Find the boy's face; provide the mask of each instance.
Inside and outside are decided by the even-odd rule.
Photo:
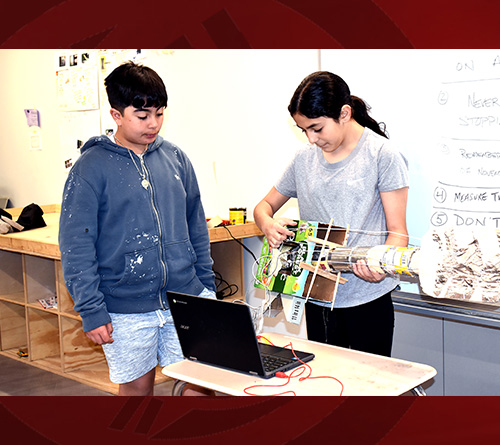
[[[136,108],[132,106],[127,106],[122,114],[115,109],[111,109],[111,114],[117,125],[117,131],[116,135],[123,144],[137,153],[142,153],[147,145],[153,142],[156,138],[163,124],[164,112],[164,107],[158,108],[153,107],[145,108]]]

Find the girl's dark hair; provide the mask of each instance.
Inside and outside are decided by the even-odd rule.
[[[320,117],[329,117],[338,122],[340,116],[341,110],[344,105],[349,105],[352,110],[352,116],[358,123],[364,127],[368,127],[376,133],[387,138],[385,123],[377,123],[369,114],[370,108],[363,100],[358,97],[351,95],[349,87],[341,77],[330,72],[324,71],[318,71],[307,76],[300,84],[297,88],[289,104],[288,109],[291,115],[299,113],[310,119],[314,119]]]
[[[119,66],[108,75],[105,80],[105,85],[108,98],[111,106],[119,111],[123,114],[124,109],[131,105],[136,108],[143,108],[154,107],[158,108],[167,106],[168,97],[165,86],[162,80],[156,72],[148,67],[129,61]]]

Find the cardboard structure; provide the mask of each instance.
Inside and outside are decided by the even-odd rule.
[[[266,289],[275,292],[299,297],[312,298],[328,301],[334,301],[338,285],[345,281],[339,274],[323,271],[321,264],[317,266],[313,265],[313,257],[317,257],[322,250],[326,253],[331,245],[345,246],[348,235],[348,229],[314,221],[296,220],[297,226],[287,226],[295,234],[286,239],[278,249],[271,248],[266,237],[264,239],[256,275],[255,287]]]

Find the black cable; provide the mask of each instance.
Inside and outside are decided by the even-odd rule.
[[[221,226],[224,227],[228,232],[232,238],[246,250],[251,254],[254,259],[255,262],[257,262],[257,259],[253,252],[248,248],[240,241],[234,237],[230,230],[228,229],[226,225]]]
[[[230,284],[222,278],[222,275],[218,272],[214,270],[215,275],[216,287],[216,293],[217,299],[222,299],[233,296],[239,291],[239,287],[235,284]],[[226,286],[221,289],[220,288],[223,283]],[[229,293],[227,295],[226,293],[229,289]]]

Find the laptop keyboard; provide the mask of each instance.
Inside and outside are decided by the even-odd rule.
[[[272,372],[286,365],[290,363],[290,359],[285,359],[278,357],[275,356],[262,354],[262,358],[263,364],[265,371],[270,372]]]

